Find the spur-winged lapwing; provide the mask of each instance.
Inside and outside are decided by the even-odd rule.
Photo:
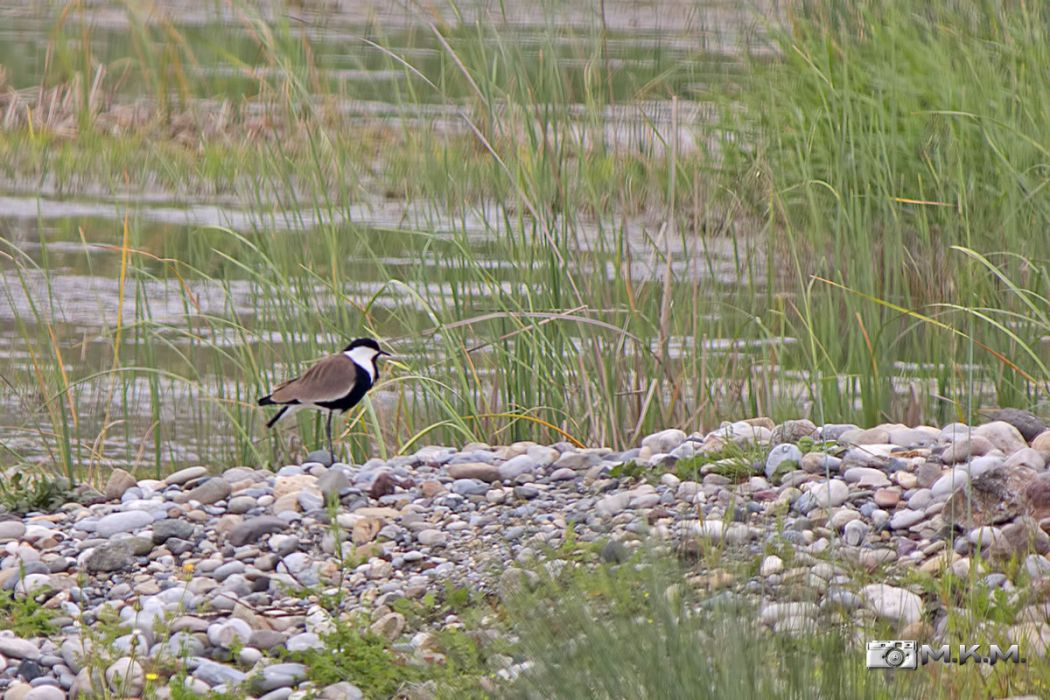
[[[301,376],[282,383],[272,393],[258,400],[259,406],[280,405],[281,409],[266,425],[271,429],[284,415],[294,413],[304,408],[327,409],[328,415],[326,424],[329,454],[334,459],[332,440],[332,418],[336,411],[345,411],[357,405],[378,380],[377,358],[381,356],[391,354],[380,349],[377,342],[370,338],[359,338],[347,345],[342,352],[326,357],[311,367]]]

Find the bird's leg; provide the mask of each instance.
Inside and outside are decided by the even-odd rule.
[[[332,423],[334,411],[328,411],[328,416],[326,425],[329,453],[331,462],[334,463],[335,459],[334,454],[332,436]]]

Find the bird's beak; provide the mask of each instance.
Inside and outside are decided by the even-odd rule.
[[[393,358],[394,357],[396,357],[390,353],[385,351],[379,350],[377,355],[385,356]]]

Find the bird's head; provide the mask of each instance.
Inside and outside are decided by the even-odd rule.
[[[362,367],[374,367],[377,359],[381,356],[389,356],[389,353],[380,349],[378,342],[371,338],[359,338],[354,340],[345,347],[343,351],[349,358]]]

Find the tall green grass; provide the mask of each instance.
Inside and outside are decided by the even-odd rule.
[[[935,376],[944,393],[943,404],[931,406],[935,418],[966,417],[959,403],[980,381],[990,382],[1000,404],[1030,405],[1045,397],[1046,324],[1024,299],[1047,297],[1046,229],[1050,203],[1046,190],[1050,132],[1040,116],[1047,108],[1046,33],[1050,16],[1042,5],[1011,8],[994,2],[894,2],[804,2],[793,5],[786,26],[773,28],[772,41],[780,56],[775,62],[757,61],[741,99],[746,105],[738,150],[729,152],[731,171],[762,186],[740,192],[769,216],[768,229],[803,294],[798,315],[810,339],[807,364],[816,388],[844,369],[851,374],[867,373],[875,382],[863,398],[865,419],[874,421],[892,409],[889,381],[896,376],[894,361],[939,363]],[[1011,317],[1011,332],[971,320],[976,309],[993,309]],[[823,294],[807,284],[815,275],[843,286],[855,294]],[[928,314],[968,336],[962,337],[903,313],[897,307]],[[834,415],[843,409],[834,391],[816,392],[816,403]],[[973,376],[956,368],[967,361],[975,342],[980,369]],[[870,296],[893,305],[871,304]]]

